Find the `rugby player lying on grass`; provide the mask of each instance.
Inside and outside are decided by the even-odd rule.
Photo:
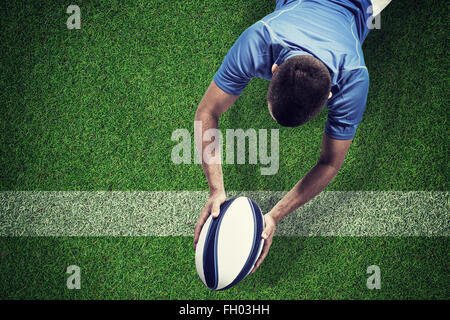
[[[268,108],[272,117],[282,126],[295,127],[303,124],[317,115],[326,104],[328,111],[328,118],[325,126],[320,155],[317,163],[264,217],[265,226],[262,235],[264,246],[252,272],[258,268],[268,253],[277,223],[284,217],[309,201],[322,191],[330,183],[340,170],[365,109],[369,85],[369,75],[365,63],[361,46],[369,32],[368,21],[386,7],[390,0],[338,0],[321,1],[313,0],[277,0],[275,11],[246,29],[228,52],[199,105],[195,117],[195,121],[202,121],[202,135],[208,129],[217,129],[219,116],[232,106],[252,78],[257,77],[270,80],[267,96]],[[209,185],[210,197],[202,211],[195,229],[194,244],[195,250],[201,229],[210,214],[217,218],[222,203],[226,200],[221,163],[207,163],[201,156],[203,169]],[[198,151],[202,156],[204,148],[210,143],[196,137]]]

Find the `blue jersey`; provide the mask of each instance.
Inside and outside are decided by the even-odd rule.
[[[312,55],[324,63],[330,71],[333,97],[327,103],[328,117],[325,127],[325,133],[332,138],[344,140],[353,138],[365,110],[369,84],[369,75],[365,63],[361,46],[369,31],[367,22],[371,15],[371,0],[278,0],[275,11],[246,29],[237,40],[228,52],[214,78],[215,83],[224,91],[233,95],[240,95],[252,77],[256,77],[271,80],[272,76],[271,68],[273,64],[279,65],[291,56],[305,54]]]

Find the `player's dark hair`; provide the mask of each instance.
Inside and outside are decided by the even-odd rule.
[[[327,68],[320,60],[308,55],[299,55],[289,58],[281,64],[273,76],[268,89],[267,99],[271,107],[272,114],[280,125],[290,127],[295,127],[305,123],[320,113],[328,98],[331,87],[331,77]]]

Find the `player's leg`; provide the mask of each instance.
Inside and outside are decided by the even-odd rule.
[[[392,0],[372,0],[373,12],[373,16],[377,16]]]

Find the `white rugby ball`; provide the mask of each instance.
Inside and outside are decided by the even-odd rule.
[[[238,198],[227,200],[221,205],[219,217],[215,218],[210,215],[204,225],[200,234],[196,249],[195,257],[197,273],[204,284],[209,288],[213,290],[225,290],[235,285],[245,278],[253,268],[261,252],[264,240],[260,237],[264,226],[263,216],[257,204],[247,197],[238,197]]]

